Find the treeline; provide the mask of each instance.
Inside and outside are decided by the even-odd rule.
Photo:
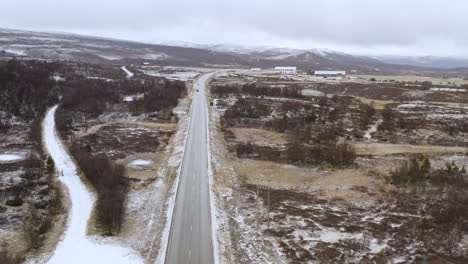
[[[171,112],[174,107],[177,106],[179,99],[186,95],[186,90],[185,83],[181,81],[175,80],[149,80],[144,82],[144,91],[145,95],[143,100],[136,100],[129,103],[130,110],[133,112],[142,112],[149,113],[158,111]]]
[[[56,82],[50,78],[51,73],[59,70],[63,68],[62,64],[39,61],[23,61],[12,60],[8,61],[0,62],[0,131],[4,131],[9,128],[9,122],[13,115],[28,121],[43,113],[47,107],[58,101],[58,92]]]
[[[32,145],[32,150],[26,160],[12,165],[21,166],[23,172],[20,177],[20,181],[11,181],[5,187],[0,189],[0,197],[6,201],[5,205],[11,208],[22,206],[24,211],[22,220],[23,236],[26,240],[28,250],[39,248],[43,243],[47,233],[52,226],[53,220],[62,210],[62,196],[60,188],[54,179],[54,162],[44,154],[41,125],[46,109],[58,101],[59,94],[57,83],[51,78],[51,74],[63,70],[64,64],[30,60],[21,61],[11,60],[0,62],[0,133],[9,130],[11,120],[14,116],[23,122],[30,123],[28,137]],[[18,263],[25,257],[20,255],[13,255],[2,245],[0,249],[0,263]],[[2,204],[0,211],[7,210]],[[17,171],[17,166],[11,168]]]
[[[125,198],[126,197],[127,187],[125,175],[125,166],[116,164],[103,155],[98,156],[92,155],[86,147],[76,142],[69,148],[71,153],[77,162],[77,164],[86,177],[95,188],[97,192],[97,201],[96,206],[98,227],[102,229],[107,234],[111,235],[120,231],[123,219]]]
[[[110,82],[103,80],[90,80],[86,79],[67,81],[63,82],[62,87],[63,94],[62,107],[68,112],[72,111],[85,113],[90,117],[95,117],[110,109],[115,104],[119,103],[124,95],[142,93],[145,97],[141,100],[136,100],[129,103],[130,109],[134,112],[144,112],[146,113],[165,110],[170,112],[177,104],[179,99],[184,96],[186,92],[185,83],[181,81],[152,78],[141,80],[129,80],[123,79]]]
[[[236,95],[243,94],[253,96],[267,96],[276,97],[299,98],[303,98],[302,91],[300,87],[295,85],[283,87],[274,87],[265,85],[261,85],[253,83],[248,84],[240,85],[215,85],[211,86],[210,90],[213,95],[216,95],[222,98],[231,95]]]

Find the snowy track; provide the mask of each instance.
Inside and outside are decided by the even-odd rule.
[[[127,74],[127,78],[129,79],[133,77],[134,75],[135,74],[131,72],[124,66],[122,66],[121,69]]]
[[[47,263],[52,264],[80,264],[89,263],[130,264],[143,263],[142,259],[134,252],[131,250],[115,244],[108,244],[99,243],[98,235],[91,240],[86,235],[88,221],[91,215],[95,200],[94,196],[85,186],[77,174],[77,168],[56,133],[55,126],[55,112],[58,106],[54,106],[47,114],[43,122],[44,138],[44,142],[47,150],[55,161],[55,165],[61,182],[67,187],[71,205],[67,226],[65,232],[51,257]],[[33,262],[34,263],[43,263],[41,261]]]

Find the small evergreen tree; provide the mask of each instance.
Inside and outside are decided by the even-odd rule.
[[[46,168],[47,172],[52,173],[54,170],[55,169],[55,165],[54,161],[50,155],[48,155],[46,162]]]
[[[456,165],[454,161],[450,162],[452,163],[446,163],[447,172],[451,173],[455,173],[460,171],[459,167]]]
[[[422,171],[426,173],[430,171],[431,165],[430,161],[429,160],[425,155],[422,160],[421,169]]]
[[[89,153],[93,152],[92,151],[92,148],[90,144],[88,142],[85,147],[86,151]]]

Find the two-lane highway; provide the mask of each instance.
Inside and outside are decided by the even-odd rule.
[[[196,81],[194,88],[195,89],[192,102],[190,126],[188,132],[179,180],[166,255],[166,263],[171,264],[208,264],[213,263],[213,251],[212,230],[210,206],[208,163],[208,155],[207,106],[205,92],[205,87],[208,79],[216,73],[210,73],[202,76]]]

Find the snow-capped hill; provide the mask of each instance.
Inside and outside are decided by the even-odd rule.
[[[301,49],[270,47],[265,46],[249,47],[241,45],[230,45],[220,44],[216,45],[196,44],[188,42],[167,42],[155,44],[63,33],[23,31],[19,30],[0,29],[0,58],[33,58],[53,60],[74,60],[122,65],[149,63],[155,65],[163,65],[209,67],[231,67],[242,68],[255,67],[268,68],[283,65],[295,66],[303,70],[345,70],[365,74],[413,74],[419,71],[427,71],[432,69],[406,65],[398,65],[386,63],[374,58],[352,55],[328,49]]]
[[[468,68],[468,58],[439,57],[433,56],[401,56],[385,55],[383,56],[375,56],[375,58],[390,64],[400,64],[417,66],[424,67],[430,67],[443,69],[458,68]]]

